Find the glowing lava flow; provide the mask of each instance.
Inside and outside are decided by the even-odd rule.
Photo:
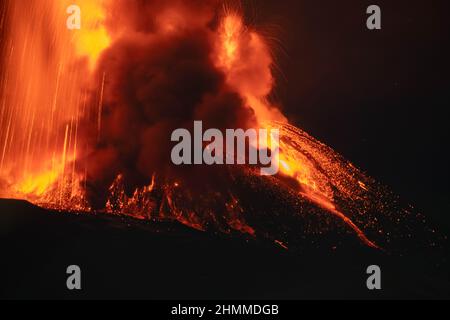
[[[308,141],[297,141],[298,138],[286,129],[287,120],[276,107],[270,105],[267,98],[274,86],[274,81],[271,70],[272,64],[272,58],[265,42],[256,32],[249,30],[245,27],[241,17],[234,12],[224,17],[219,32],[218,52],[217,57],[218,66],[224,69],[227,76],[228,83],[244,97],[247,104],[255,112],[259,126],[269,129],[282,128],[279,162],[282,174],[295,178],[303,190],[298,192],[344,221],[350,227],[355,231],[363,242],[372,247],[378,247],[367,238],[362,230],[350,219],[336,208],[333,197],[333,183],[330,183],[330,177],[323,174],[320,170],[306,155],[311,155],[315,158],[323,161],[330,160],[328,154],[316,146],[302,152],[302,146],[309,147]],[[335,167],[344,175],[343,169]]]
[[[78,1],[83,11],[83,28],[74,34],[60,26],[65,25],[65,7],[71,4],[67,1],[8,1],[6,16],[10,31],[2,47],[3,55],[1,80],[0,183],[0,195],[4,197],[24,198],[43,206],[68,210],[90,211],[90,207],[85,198],[87,174],[78,165],[78,151],[86,142],[80,139],[80,118],[85,117],[97,123],[100,137],[102,122],[103,93],[105,88],[105,71],[99,80],[93,75],[100,55],[114,42],[104,23],[109,1]],[[366,183],[355,178],[354,169],[336,160],[337,156],[332,150],[289,125],[279,109],[270,103],[268,97],[274,87],[275,81],[271,71],[273,61],[269,49],[262,36],[246,27],[240,14],[231,12],[222,16],[218,29],[213,31],[215,39],[211,56],[217,68],[223,72],[228,86],[240,95],[246,106],[254,112],[258,126],[267,128],[276,127],[281,129],[280,154],[281,173],[278,178],[288,177],[296,181],[295,191],[298,197],[303,197],[340,219],[368,246],[375,247],[353,220],[340,211],[335,202],[336,195],[348,203],[364,196],[368,189]],[[244,220],[240,201],[231,189],[226,196],[211,193],[206,196],[193,194],[177,182],[158,182],[154,174],[150,185],[136,190],[131,197],[124,192],[123,176],[119,175],[110,188],[105,210],[110,213],[131,214],[141,219],[172,218],[200,230],[206,230],[210,224],[225,224],[228,228],[252,235],[258,232]],[[160,31],[168,35],[184,28],[184,10],[165,10],[155,23],[164,27]],[[216,202],[223,202],[226,212],[221,216],[210,204],[217,195]],[[92,92],[96,92],[94,107],[89,104]],[[188,198],[192,206],[182,207]],[[23,19],[24,11],[29,19]]]

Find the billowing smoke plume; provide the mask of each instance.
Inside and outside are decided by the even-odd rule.
[[[154,174],[161,183],[182,183],[185,187],[209,190],[213,184],[218,188],[226,182],[216,180],[224,178],[220,168],[175,168],[170,162],[170,149],[174,146],[170,141],[171,132],[177,128],[191,128],[194,120],[202,120],[205,128],[245,128],[254,124],[255,118],[252,110],[246,106],[242,97],[227,84],[226,77],[213,59],[217,35],[219,7],[217,1],[193,0],[122,1],[115,1],[109,11],[107,26],[113,42],[99,60],[97,70],[99,79],[104,79],[100,109],[101,117],[97,123],[90,122],[90,144],[81,167],[87,166],[88,197],[94,206],[101,206],[105,204],[108,188],[119,174],[123,176],[125,188],[129,193],[139,187],[150,184]],[[97,96],[92,103],[97,103]]]

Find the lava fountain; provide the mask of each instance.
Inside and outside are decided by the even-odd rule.
[[[389,242],[389,233],[385,231],[386,224],[403,225],[399,237],[411,236],[408,220],[412,211],[401,207],[393,195],[331,149],[289,123],[279,107],[268,98],[276,83],[272,73],[273,57],[263,36],[246,24],[240,12],[212,0],[204,1],[160,0],[132,2],[121,0],[77,1],[82,13],[82,30],[67,30],[66,25],[66,10],[71,1],[36,0],[23,2],[10,0],[2,4],[1,25],[2,68],[0,82],[0,196],[27,200],[44,207],[68,211],[120,214],[148,220],[175,220],[199,230],[218,230],[226,233],[239,232],[253,237],[260,235],[286,248],[309,233],[322,234],[333,224],[339,225],[343,232],[353,234],[365,245],[376,248]],[[178,168],[170,163],[170,134],[174,128],[188,127],[195,120],[202,120],[209,128],[276,128],[280,130],[280,173],[273,177],[261,177],[250,166]]]

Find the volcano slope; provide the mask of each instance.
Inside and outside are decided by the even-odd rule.
[[[20,200],[0,200],[1,286],[0,297],[8,299],[25,298],[54,299],[136,298],[143,299],[262,299],[363,298],[368,299],[389,298],[449,298],[447,251],[442,247],[424,245],[424,241],[418,241],[402,250],[389,251],[368,247],[339,219],[316,207],[304,207],[302,218],[293,221],[287,213],[293,206],[286,201],[275,218],[283,221],[283,227],[273,221],[270,204],[275,196],[269,191],[254,201],[254,219],[258,208],[266,208],[259,217],[260,232],[254,236],[237,232],[202,232],[188,227],[176,221],[159,221],[139,220],[127,216],[96,214],[79,214],[46,210]],[[74,292],[66,289],[66,268],[74,263],[82,269],[82,291]],[[382,291],[370,291],[366,289],[367,267],[373,264],[380,265],[382,272]],[[299,229],[304,230],[292,245],[270,237],[275,231],[285,234]],[[414,241],[401,239],[402,246]],[[319,232],[316,223],[319,219],[321,223]]]

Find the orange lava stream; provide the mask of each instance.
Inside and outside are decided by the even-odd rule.
[[[271,69],[273,63],[273,59],[263,38],[256,32],[245,27],[241,16],[235,13],[229,13],[223,20],[219,31],[217,55],[216,59],[217,65],[225,71],[229,85],[239,92],[249,106],[255,113],[259,127],[269,129],[279,129],[287,124],[287,120],[281,113],[277,107],[270,104],[267,98],[274,86],[274,80]],[[362,230],[349,218],[337,209],[334,203],[332,188],[328,177],[322,174],[307,157],[304,153],[284,142],[286,138],[295,139],[294,135],[289,135],[285,129],[281,134],[286,136],[281,139],[279,159],[281,174],[291,177],[297,180],[302,190],[298,194],[307,198],[321,207],[327,210],[340,219],[356,232],[359,238],[370,247],[378,247],[367,238]],[[315,153],[316,157],[321,158],[325,156],[317,149],[310,149],[309,153]],[[346,190],[348,195],[352,191]],[[303,142],[293,141],[299,144]]]

